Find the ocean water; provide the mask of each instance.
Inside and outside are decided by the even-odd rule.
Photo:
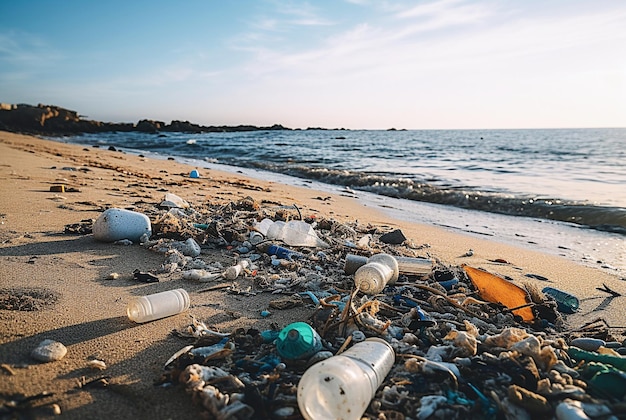
[[[433,224],[540,248],[613,271],[624,277],[626,270],[626,128],[600,129],[452,130],[381,131],[341,130],[294,130],[191,134],[185,133],[110,133],[88,134],[58,139],[67,142],[104,147],[112,146],[129,152],[164,158],[173,157],[200,167],[220,166],[264,178],[275,177],[282,182],[300,184],[352,194],[395,213],[395,217]]]

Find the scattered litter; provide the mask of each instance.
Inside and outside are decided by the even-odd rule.
[[[133,279],[140,282],[146,283],[150,283],[159,282],[159,278],[149,273],[145,273],[138,270],[133,271]]]
[[[92,359],[87,362],[87,365],[90,369],[97,370],[101,371],[106,369],[107,367],[105,362],[101,360],[96,359]]]
[[[578,310],[579,306],[579,299],[575,296],[561,290],[550,287],[546,287],[542,289],[542,292],[548,295],[553,297],[557,303],[557,309],[561,312],[568,314],[573,314]]]
[[[140,242],[146,249],[163,254],[162,272],[168,273],[168,281],[227,281],[196,292],[221,291],[242,300],[257,294],[273,294],[267,309],[251,309],[252,316],[267,317],[297,307],[311,307],[311,316],[262,331],[247,327],[219,333],[192,315],[188,327],[172,330],[182,349],[166,360],[158,384],[184,387],[191,400],[206,418],[296,419],[301,418],[433,419],[450,418],[576,418],[618,418],[624,415],[626,343],[614,339],[615,328],[597,319],[574,331],[567,330],[563,316],[578,310],[578,298],[566,292],[552,288],[539,289],[469,265],[449,266],[427,254],[428,245],[418,246],[398,230],[384,234],[379,227],[304,215],[296,206],[264,207],[250,197],[227,203],[205,203],[198,209],[176,196],[167,194],[161,204],[143,209],[154,220],[152,232]],[[159,318],[187,311],[189,305],[155,305]],[[179,246],[192,240],[202,252],[187,256]],[[137,281],[159,281],[156,276],[136,270],[133,277]],[[221,251],[220,261],[211,261],[207,249]],[[622,295],[605,286],[597,289],[614,297]],[[333,400],[342,413],[324,411]],[[551,281],[541,275],[526,275],[541,282]],[[495,259],[489,263],[510,264],[507,260]],[[285,226],[292,228],[291,235],[285,235]],[[360,379],[351,382],[357,371]]]

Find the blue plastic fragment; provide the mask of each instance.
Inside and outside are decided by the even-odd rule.
[[[437,282],[448,291],[452,289],[453,287],[454,286],[459,283],[459,281],[455,276],[455,278],[448,280]]]
[[[296,251],[291,250],[277,245],[272,245],[268,247],[267,252],[268,255],[274,255],[281,259],[286,259],[291,260],[295,258],[300,258],[304,257],[304,255]]]
[[[579,302],[578,298],[566,292],[550,287],[546,287],[542,289],[542,292],[548,295],[553,297],[557,303],[557,310],[564,313],[571,314],[575,313],[579,307]]]
[[[490,401],[480,390],[470,383],[468,382],[467,384],[476,394],[478,398],[479,404],[481,406],[484,417],[489,419],[496,418],[497,411],[497,406]]]
[[[311,299],[315,306],[317,306],[321,303],[320,302],[316,295],[311,291],[307,291],[299,293],[302,296],[307,296]]]
[[[270,343],[277,339],[280,333],[280,331],[272,330],[265,330],[260,333],[261,337],[262,337],[264,342],[266,343]]]

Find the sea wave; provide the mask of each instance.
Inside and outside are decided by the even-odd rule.
[[[452,206],[462,208],[516,216],[546,219],[570,223],[593,229],[626,235],[626,208],[602,206],[581,202],[548,197],[524,196],[516,196],[466,187],[445,187],[425,182],[417,182],[411,179],[391,176],[387,174],[366,173],[355,171],[312,168],[305,166],[297,166],[257,163],[253,166],[262,169],[298,177],[370,192],[384,196]]]

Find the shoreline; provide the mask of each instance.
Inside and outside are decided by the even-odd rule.
[[[203,170],[214,170],[259,180],[264,180],[296,187],[300,187],[354,198],[364,206],[371,207],[393,220],[401,220],[407,223],[437,227],[451,233],[466,235],[481,239],[486,239],[512,246],[566,258],[572,262],[616,276],[622,280],[626,280],[626,260],[622,234],[597,230],[578,225],[555,220],[510,215],[462,208],[441,204],[391,197],[361,190],[357,190],[323,182],[259,169],[234,166],[198,159],[164,155],[156,152],[149,152],[117,147],[117,149],[136,156],[140,155],[161,161],[172,160]],[[65,144],[77,144],[70,142],[60,141]]]
[[[163,256],[138,246],[125,247],[95,242],[91,235],[78,236],[62,234],[66,225],[97,217],[105,207],[138,207],[159,202],[167,191],[197,205],[222,203],[251,197],[270,206],[297,204],[303,215],[330,218],[343,222],[358,220],[360,224],[381,226],[387,230],[399,229],[416,245],[415,252],[421,256],[431,256],[451,265],[469,264],[509,278],[518,283],[527,282],[538,287],[551,286],[570,292],[581,300],[580,310],[566,318],[568,328],[578,328],[597,318],[604,319],[618,337],[622,334],[625,310],[618,297],[612,297],[596,289],[605,285],[619,292],[624,291],[624,281],[600,270],[579,265],[564,258],[504,244],[488,239],[453,233],[438,227],[391,219],[389,215],[355,197],[250,178],[243,175],[208,169],[197,180],[187,177],[192,167],[175,161],[159,161],[121,152],[90,148],[4,132],[0,132],[0,214],[0,276],[3,288],[42,288],[52,292],[57,300],[36,311],[0,310],[1,325],[0,356],[2,363],[12,365],[15,374],[4,373],[0,394],[20,392],[28,396],[51,390],[58,394],[66,418],[88,418],[103,413],[122,413],[126,417],[141,417],[158,409],[160,418],[194,416],[197,412],[182,389],[169,390],[152,386],[162,372],[163,363],[185,344],[171,337],[171,330],[189,324],[189,315],[180,315],[146,324],[133,324],[125,317],[125,305],[129,298],[183,286],[190,291],[192,299],[191,313],[220,331],[229,332],[237,328],[268,329],[272,322],[282,326],[294,321],[306,320],[313,310],[306,306],[274,313],[268,319],[258,315],[275,296],[264,292],[252,297],[225,294],[222,290],[202,291],[208,286],[181,280],[180,273],[164,276],[158,284],[138,284],[131,281],[133,270],[151,271],[163,264]],[[60,363],[34,364],[29,357],[30,350],[44,338],[58,339],[68,347],[68,354]],[[110,392],[75,386],[83,378],[93,378],[108,374],[114,386]],[[109,367],[103,372],[90,372],[85,363],[93,357],[104,359]],[[208,257],[226,263],[233,260],[232,250],[212,250]],[[69,189],[63,193],[50,192],[50,185],[63,184]],[[108,276],[115,271],[121,275],[119,279],[109,280]],[[529,273],[546,279],[530,278]],[[470,248],[474,255],[464,256]]]

